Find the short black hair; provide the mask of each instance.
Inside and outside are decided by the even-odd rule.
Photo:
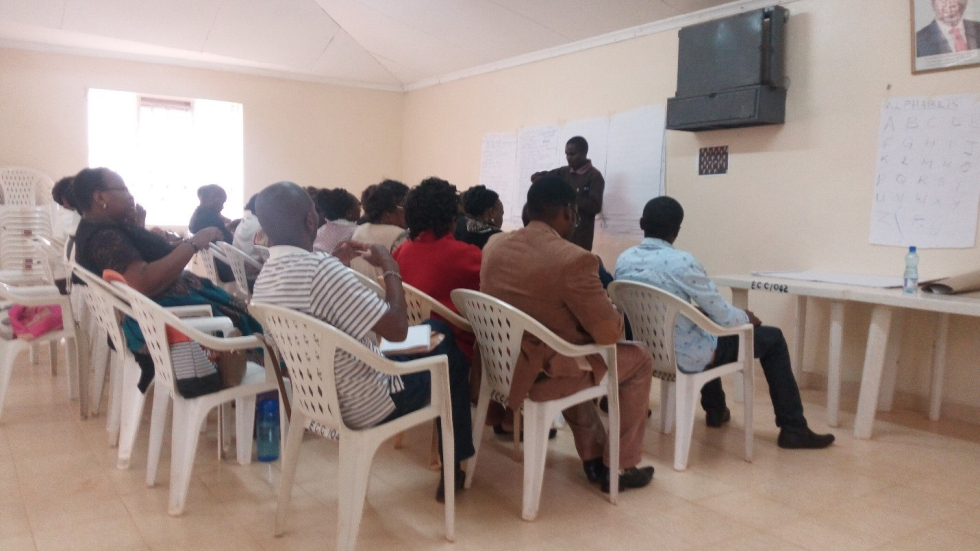
[[[462,200],[465,213],[473,218],[479,217],[495,206],[500,196],[494,191],[483,185],[477,185],[466,190],[462,195]]]
[[[255,214],[255,205],[257,198],[258,194],[253,194],[245,205],[244,209],[249,211]]]
[[[665,239],[675,237],[679,231],[684,217],[684,211],[679,202],[668,196],[661,196],[652,199],[645,205],[640,223],[641,228],[644,232],[645,237]]]
[[[217,196],[219,193],[225,195],[227,198],[227,194],[224,189],[220,186],[216,184],[208,184],[198,188],[197,193],[199,200],[203,201],[206,199]]]
[[[581,136],[575,136],[567,140],[566,145],[574,145],[578,148],[582,150],[583,153],[588,153],[589,147],[587,140]]]
[[[563,178],[559,176],[544,176],[536,180],[530,187],[527,194],[527,211],[530,220],[540,220],[549,219],[556,215],[559,209],[568,206],[574,206],[576,199],[576,193],[573,187]]]
[[[76,174],[69,189],[70,190],[69,197],[70,202],[78,208],[80,212],[87,212],[91,210],[94,199],[94,193],[105,189],[105,177],[113,172],[107,168],[103,167],[96,168],[86,168]]]
[[[383,215],[394,210],[403,204],[409,191],[408,186],[395,180],[387,179],[378,184],[370,186],[362,193],[361,201],[367,222],[378,223]]]
[[[456,187],[445,180],[433,176],[424,180],[407,194],[405,208],[405,218],[410,238],[415,239],[424,231],[431,230],[437,239],[451,232],[456,221],[459,199],[459,195]]]
[[[77,210],[71,199],[71,188],[74,177],[72,176],[67,176],[58,180],[54,185],[51,191],[52,199],[58,204],[71,210]]]
[[[338,188],[330,190],[319,190],[315,201],[318,209],[324,216],[327,220],[334,221],[344,217],[357,203],[357,199],[353,194],[342,188]]]
[[[312,203],[307,190],[292,182],[282,181],[268,186],[259,193],[256,202],[256,214],[262,228],[272,244],[281,244],[290,243],[292,239],[301,233]]]

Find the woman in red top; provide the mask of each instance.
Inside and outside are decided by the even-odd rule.
[[[428,178],[410,191],[406,199],[405,217],[410,239],[394,251],[393,256],[399,265],[403,281],[427,294],[453,311],[457,310],[450,297],[451,290],[460,289],[479,290],[482,253],[478,247],[458,241],[453,236],[456,224],[459,196],[455,186],[440,178]],[[470,333],[454,328],[456,343],[467,357],[472,360],[474,336]]]

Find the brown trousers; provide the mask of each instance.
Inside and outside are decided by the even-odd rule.
[[[622,343],[617,345],[617,361],[619,381],[620,421],[620,469],[635,467],[640,461],[649,405],[649,397],[652,380],[653,360],[646,348],[639,345]],[[573,433],[577,452],[583,461],[601,457],[608,467],[610,462],[606,433],[595,404],[589,401],[564,410],[563,415]],[[593,371],[583,371],[579,377],[555,377],[536,382],[532,387],[528,397],[536,401],[554,400],[567,396],[596,384]]]

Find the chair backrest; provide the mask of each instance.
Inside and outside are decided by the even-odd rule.
[[[453,301],[457,308],[466,318],[472,328],[481,356],[484,379],[490,386],[491,397],[498,402],[506,403],[508,399],[515,367],[521,348],[522,339],[525,331],[536,333],[535,328],[550,332],[529,316],[505,302],[477,291],[458,289],[451,292]]]
[[[44,237],[37,236],[32,239],[37,253],[43,260],[43,265],[45,272],[46,280],[53,282],[56,267],[61,269],[63,274],[68,274],[70,267],[67,259],[64,255],[64,247],[60,247],[50,240]]]
[[[167,325],[179,326],[180,322],[178,318],[138,291],[122,283],[116,282],[111,284],[116,289],[120,291],[127,298],[132,309],[132,316],[137,320],[154,365],[154,383],[159,390],[160,384],[174,395],[178,395],[176,388],[176,376],[173,365],[166,329]]]
[[[253,245],[256,251],[262,259],[264,261],[268,261],[270,254],[269,248],[265,246],[259,245]]]
[[[217,267],[215,261],[215,248],[209,247],[200,250],[196,253],[199,259],[200,264],[203,266],[206,278],[211,280],[214,284],[220,286],[221,282],[217,272]]]
[[[692,320],[699,320],[704,317],[696,308],[672,294],[650,285],[631,281],[617,280],[609,285],[608,292],[613,302],[628,318],[632,329],[633,338],[644,343],[654,358],[654,371],[674,374],[676,370],[676,361],[674,345],[674,333],[676,317],[680,314]]]
[[[390,362],[367,348],[352,337],[316,318],[284,307],[253,301],[248,308],[262,325],[266,336],[273,340],[282,360],[286,363],[293,390],[291,404],[294,412],[299,411],[323,427],[340,431],[349,430],[343,421],[337,395],[334,364],[337,351],[341,351],[375,368]]]
[[[211,244],[222,252],[233,273],[238,292],[249,301],[252,298],[249,289],[246,270],[246,266],[251,266],[260,270],[261,265],[246,253],[231,244],[223,242],[219,242]]]
[[[71,273],[80,279],[85,284],[73,286],[72,293],[78,292],[82,294],[85,303],[93,314],[102,330],[106,332],[118,354],[123,354],[127,350],[126,341],[120,326],[120,322],[117,312],[127,315],[132,316],[133,312],[129,304],[120,297],[117,290],[113,288],[110,284],[86,269],[76,265],[71,265]]]
[[[52,202],[51,191],[54,185],[51,178],[43,173],[34,169],[23,167],[2,167],[0,171],[0,202],[4,205],[14,205],[33,206]]]
[[[433,311],[454,326],[472,332],[469,322],[463,317],[449,309],[429,295],[409,284],[402,283],[407,305],[408,325],[417,325],[431,318]]]

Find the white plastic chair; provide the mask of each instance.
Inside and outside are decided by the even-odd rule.
[[[646,284],[622,280],[611,283],[608,290],[613,302],[629,319],[634,338],[646,344],[654,359],[654,376],[661,379],[661,398],[660,429],[662,433],[669,434],[671,427],[671,403],[676,417],[677,431],[675,442],[674,469],[680,471],[685,470],[687,466],[696,408],[701,388],[708,382],[730,373],[741,373],[743,377],[743,393],[745,422],[745,461],[752,461],[753,445],[754,342],[752,326],[748,324],[729,328],[718,326],[690,304],[667,292]],[[739,338],[738,361],[696,373],[684,373],[677,368],[674,344],[675,321],[678,315],[684,316],[708,333],[717,337],[733,335]]]
[[[402,284],[407,306],[407,316],[409,325],[419,325],[431,318],[433,311],[453,326],[468,332],[472,333],[472,328],[467,320],[442,304],[429,295],[406,283]],[[438,452],[438,435],[434,426],[430,451],[430,467],[438,467],[440,463]],[[398,434],[395,439],[395,448],[401,448],[403,434]],[[360,278],[364,276],[354,271]]]
[[[292,416],[284,453],[276,519],[276,535],[282,535],[304,432],[311,421],[340,433],[338,549],[351,551],[355,546],[368,485],[372,460],[379,446],[388,438],[411,427],[442,417],[445,493],[445,517],[446,539],[454,541],[454,516],[455,488],[453,483],[454,455],[453,426],[449,386],[448,359],[444,356],[429,357],[408,362],[392,362],[366,348],[353,338],[317,319],[283,307],[253,302],[250,308],[265,328],[266,336],[273,339],[288,369],[293,387]],[[335,354],[339,349],[380,372],[395,375],[426,371],[431,374],[431,400],[428,406],[389,422],[365,429],[350,429],[342,417],[337,395],[334,368]]]
[[[29,341],[16,338],[9,340],[0,338],[0,413],[2,413],[2,408],[15,360],[20,353],[39,343],[50,343],[55,344],[65,338],[67,348],[66,355],[69,366],[69,381],[73,394],[77,394],[79,386],[79,375],[77,346],[74,319],[70,302],[67,296],[61,295],[56,287],[47,285],[24,287],[14,287],[0,282],[0,301],[30,306],[57,305],[61,307],[63,329],[49,332]],[[52,346],[52,367],[57,352]]]
[[[46,204],[52,202],[51,191],[54,184],[51,178],[45,174],[32,168],[20,167],[2,167],[0,171],[0,202],[4,205],[15,205],[32,206]]]
[[[72,293],[81,293],[93,316],[93,320],[112,342],[114,351],[111,357],[115,360],[110,370],[111,389],[107,428],[110,446],[117,446],[117,468],[128,469],[145,402],[145,394],[139,391],[138,384],[141,374],[140,368],[127,346],[120,324],[119,314],[133,316],[129,303],[119,290],[80,266],[73,265],[71,272],[85,284],[73,286]],[[231,320],[223,317],[213,318],[210,305],[166,308],[200,331],[225,333],[234,328]],[[167,401],[169,397],[166,392],[154,393],[155,401]],[[158,404],[156,410],[164,406]]]
[[[232,271],[234,276],[237,293],[247,301],[251,301],[251,294],[248,283],[246,266],[258,270],[262,269],[262,265],[246,253],[231,244],[223,242],[218,242],[211,245],[215,247],[223,254],[223,260],[226,260]]]
[[[263,348],[263,343],[259,338],[252,336],[225,338],[215,337],[198,330],[135,290],[120,283],[112,283],[128,297],[135,318],[138,322],[153,361],[155,370],[155,393],[167,392],[173,402],[173,414],[169,513],[176,516],[183,513],[201,427],[208,413],[217,406],[234,401],[236,409],[236,438],[238,462],[242,465],[251,463],[252,437],[256,394],[279,390],[274,372],[268,362],[265,369],[249,361],[244,378],[240,385],[194,398],[184,398],[175,390],[176,378],[165,328],[169,326],[210,350],[227,351]],[[158,407],[155,399],[152,417],[147,482],[150,487],[154,485],[164,427],[165,406]]]
[[[542,324],[525,313],[498,299],[475,291],[458,289],[451,292],[453,301],[459,311],[465,315],[475,334],[482,361],[481,385],[473,428],[475,455],[467,462],[466,488],[470,487],[472,483],[490,399],[507,404],[514,372],[525,334],[535,337],[561,355],[569,357],[583,357],[595,354],[601,355],[608,366],[608,373],[599,384],[563,398],[545,402],[536,402],[526,397],[523,403],[524,417],[524,482],[522,516],[524,520],[533,521],[538,514],[547,452],[548,434],[553,421],[559,412],[572,406],[604,396],[608,396],[609,408],[609,422],[608,431],[611,467],[615,473],[619,463],[620,425],[616,345],[574,345],[562,339]],[[609,499],[612,504],[618,503],[619,476],[612,476]]]
[[[381,283],[351,268],[350,271],[353,275],[367,287],[376,293],[380,299],[385,299],[385,289]]]

